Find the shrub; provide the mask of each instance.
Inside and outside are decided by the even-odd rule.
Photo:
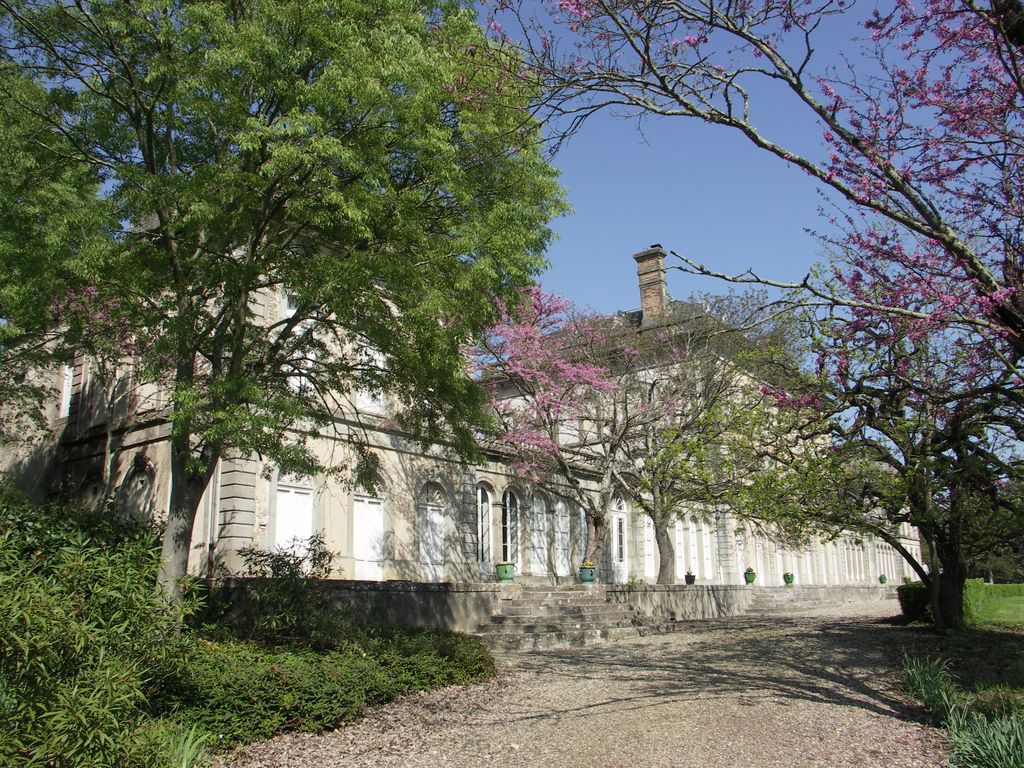
[[[904,680],[908,691],[925,704],[933,722],[944,724],[948,730],[952,768],[1019,768],[1024,765],[1024,692],[1004,686],[997,686],[968,694],[956,684],[945,661],[932,658],[911,658],[903,655]]]
[[[0,489],[0,731],[0,763],[24,766],[126,766],[162,764],[162,740],[152,738],[145,715],[149,696],[182,672],[183,642],[178,634],[183,614],[170,608],[153,589],[160,557],[151,531],[142,524],[70,507],[35,508],[11,491]]]
[[[413,632],[391,629],[369,633],[358,642],[346,642],[329,651],[300,648],[267,647],[243,642],[202,643],[191,665],[191,673],[176,702],[179,717],[208,728],[219,747],[228,747],[289,730],[320,732],[357,718],[366,706],[382,703],[409,692],[467,681],[494,673],[494,661],[479,640],[445,631]]]
[[[247,548],[239,551],[245,565],[242,579],[210,596],[209,608],[201,617],[207,624],[205,633],[274,644],[306,644],[320,648],[330,648],[352,630],[346,614],[333,604],[322,580],[329,576],[335,554],[327,549],[322,535],[314,535],[301,548],[266,550]],[[226,632],[217,632],[218,627]]]
[[[977,578],[975,579],[967,579],[964,584],[963,601],[964,616],[965,622],[969,625],[973,625],[977,623],[979,613],[987,597],[987,587],[983,579]]]
[[[929,596],[927,587],[921,582],[915,582],[897,587],[897,596],[903,616],[909,621],[926,622],[932,622],[932,614]]]

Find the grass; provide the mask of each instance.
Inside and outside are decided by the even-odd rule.
[[[1013,596],[1009,597],[993,597],[984,601],[977,609],[977,622],[982,625],[1024,626],[1024,596]]]

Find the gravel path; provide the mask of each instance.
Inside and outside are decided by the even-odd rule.
[[[913,641],[908,631],[879,620],[893,609],[884,605],[877,616],[818,615],[798,618],[688,622],[681,632],[566,651],[537,652],[501,658],[502,674],[486,683],[411,696],[374,710],[363,721],[321,736],[289,735],[245,748],[220,764],[224,768],[331,768],[335,766],[400,767],[601,768],[617,766],[672,766],[676,768],[846,766],[889,768],[931,768],[945,765],[939,732],[919,723],[919,713],[898,693],[896,677],[900,647]]]

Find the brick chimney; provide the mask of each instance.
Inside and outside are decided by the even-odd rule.
[[[669,300],[665,267],[665,261],[666,253],[660,244],[655,244],[633,256],[637,263],[637,270],[641,302],[642,318],[642,324],[646,325],[657,320],[667,310]]]

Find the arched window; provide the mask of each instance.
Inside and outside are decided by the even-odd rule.
[[[435,582],[443,580],[445,561],[445,513],[448,506],[448,497],[441,485],[432,482],[425,485],[420,491],[417,511],[418,543],[421,577],[425,581]]]
[[[519,499],[512,490],[506,490],[503,495],[502,502],[501,529],[501,557],[503,562],[518,562],[519,556]]]
[[[477,486],[477,523],[478,545],[478,562],[482,564],[490,563],[491,559],[491,494],[483,484]]]

